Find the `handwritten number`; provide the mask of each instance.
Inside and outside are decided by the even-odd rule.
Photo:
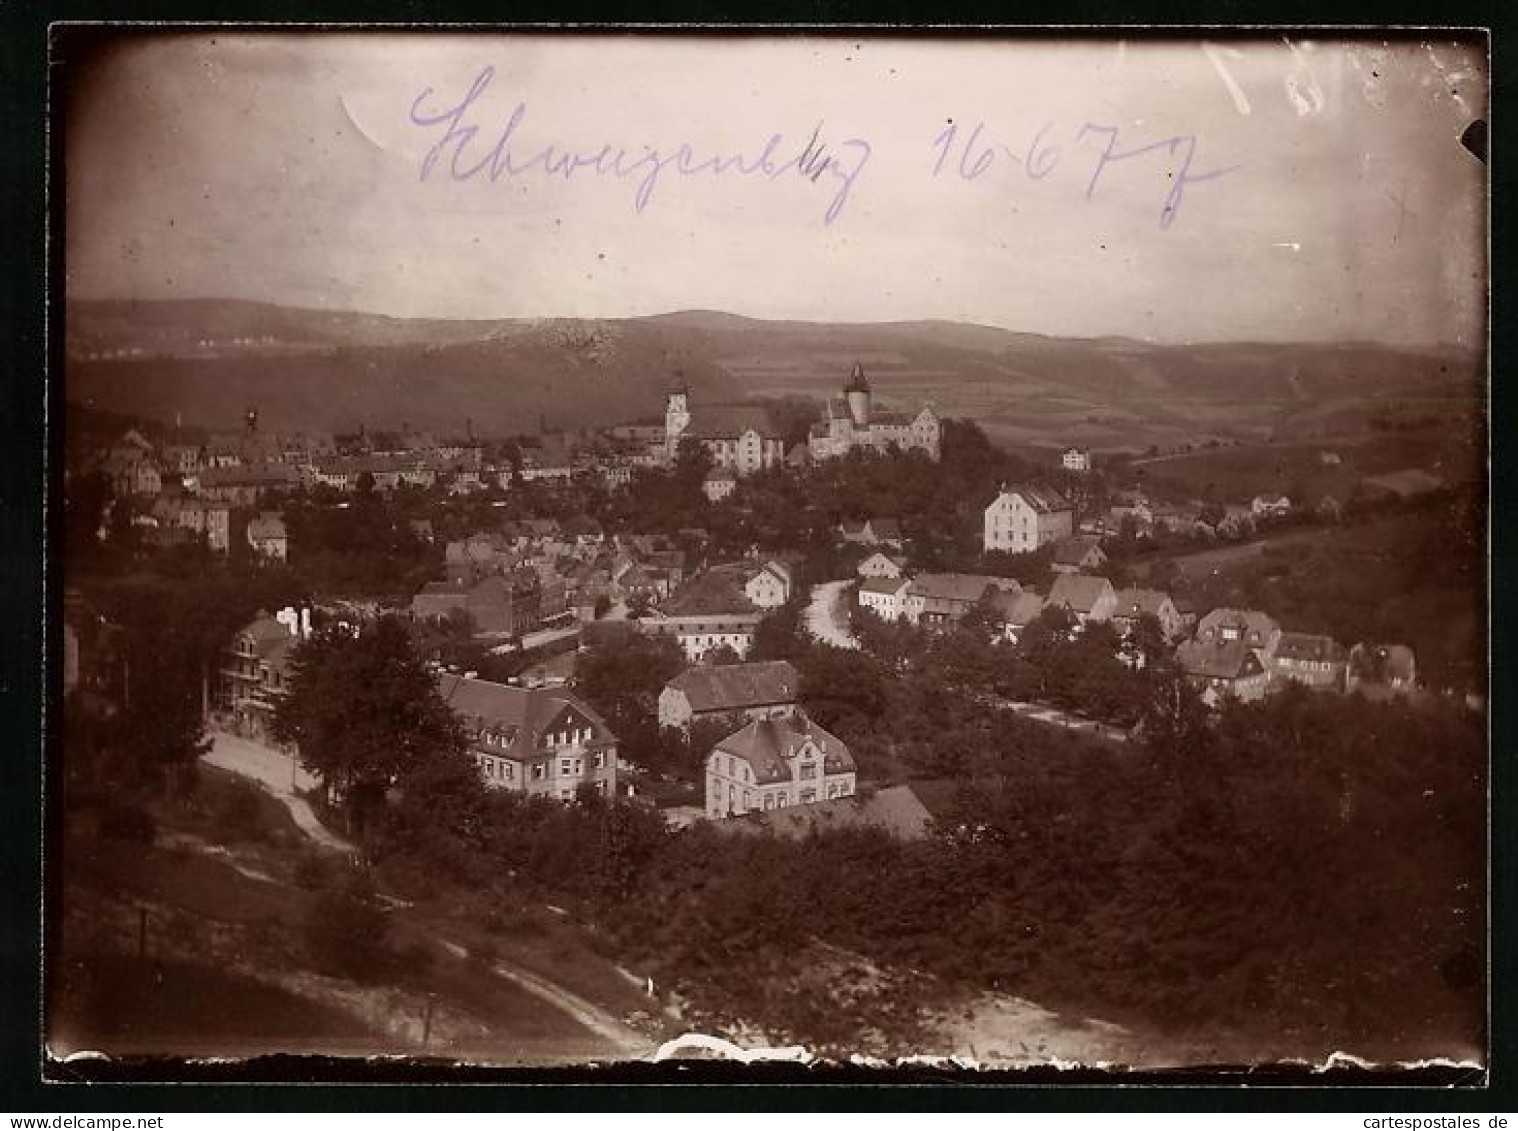
[[[1047,122],[1036,134],[1024,161],[1024,167],[1029,179],[1042,180],[1056,167],[1062,154],[1061,148],[1053,145],[1043,145],[1044,136],[1053,127],[1053,122]]]
[[[939,147],[939,155],[933,169],[933,176],[939,175],[945,163],[957,132],[957,128],[952,122],[933,140],[933,145]]]

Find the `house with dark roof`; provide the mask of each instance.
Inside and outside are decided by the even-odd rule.
[[[720,647],[730,648],[741,660],[752,647],[755,629],[764,612],[745,592],[745,587],[754,575],[752,563],[734,563],[712,567],[692,577],[651,614],[638,621],[639,629],[645,633],[672,636],[693,664]]]
[[[737,485],[737,479],[734,473],[728,468],[714,468],[705,478],[702,485],[703,492],[708,501],[715,503],[720,501],[733,493]]]
[[[941,628],[958,621],[982,599],[998,592],[1019,592],[1020,584],[1012,579],[979,574],[932,573],[919,575],[910,585],[903,606],[903,614],[910,623],[926,627]]]
[[[658,714],[661,727],[688,728],[694,722],[717,717],[741,715],[750,719],[770,718],[790,714],[796,710],[800,694],[800,674],[789,661],[764,661],[749,663],[691,667],[670,680],[660,693]]]
[[[1048,604],[1069,610],[1080,624],[1110,620],[1117,607],[1116,592],[1106,578],[1074,573],[1062,573],[1055,578],[1048,596]]]
[[[887,622],[894,621],[906,616],[906,602],[912,583],[910,577],[899,576],[874,576],[861,579],[856,588],[857,599],[860,607],[869,610]]]
[[[856,791],[857,767],[847,745],[800,712],[788,716],[754,720],[716,744],[705,760],[706,815],[715,820],[752,812],[788,808],[852,796]]]
[[[738,818],[714,822],[712,827],[724,833],[765,833],[800,841],[816,833],[838,829],[875,829],[901,840],[918,840],[928,836],[935,818],[919,796],[917,786],[903,784],[876,790],[864,789],[858,793],[833,800],[780,808],[751,810]]]
[[[1194,686],[1202,690],[1204,699],[1213,704],[1228,696],[1247,701],[1264,697],[1270,689],[1274,653],[1281,635],[1278,625],[1266,614],[1253,610],[1219,608],[1211,611],[1199,621],[1194,637],[1178,646],[1175,658]]]
[[[1272,671],[1278,683],[1293,681],[1321,690],[1342,691],[1345,685],[1348,656],[1346,650],[1330,636],[1284,631],[1280,634],[1272,659]]]
[[[617,776],[617,738],[590,705],[563,687],[518,688],[466,676],[443,673],[438,680],[441,697],[460,718],[469,742],[469,748],[486,786],[571,802],[583,786],[607,797],[615,796]]]
[[[1059,492],[1043,486],[1021,485],[1009,489],[1004,484],[998,495],[985,508],[983,514],[983,547],[985,551],[1004,551],[1014,553],[1033,552],[1045,545],[1070,537],[1073,532],[1073,506]]]
[[[461,581],[440,581],[426,583],[411,600],[411,613],[417,619],[438,622],[454,616],[467,615],[476,636],[520,636],[538,627],[545,615],[543,587],[538,574],[530,569],[518,569],[506,574],[492,574],[472,583]],[[557,612],[563,612],[564,590],[560,582],[557,593]]]
[[[1185,633],[1185,625],[1181,614],[1170,595],[1162,591],[1143,588],[1127,588],[1116,591],[1114,607],[1110,618],[1120,633],[1127,634],[1133,632],[1142,616],[1149,615],[1156,619],[1166,639],[1173,640]]]
[[[1051,568],[1055,573],[1090,573],[1103,567],[1108,559],[1096,537],[1069,537],[1054,544]]]
[[[842,522],[839,527],[839,536],[844,543],[868,546],[887,546],[899,549],[903,542],[903,536],[898,519],[873,517],[868,519]]]
[[[1043,611],[1047,603],[1044,597],[1030,590],[1022,590],[1018,592],[999,592],[992,597],[993,609],[1001,628],[1003,637],[1010,643],[1017,643],[1022,633]]]
[[[683,440],[690,439],[702,444],[716,468],[728,469],[740,477],[780,464],[786,455],[783,436],[767,410],[759,406],[719,405],[692,407],[689,388],[682,386],[667,394],[665,424],[666,461],[673,465]]]

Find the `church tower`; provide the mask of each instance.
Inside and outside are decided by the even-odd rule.
[[[666,457],[673,462],[678,453],[680,438],[691,423],[689,407],[689,388],[683,383],[668,393],[666,405],[665,430]]]
[[[856,362],[844,391],[855,427],[868,427],[870,416],[871,390],[861,365]]]

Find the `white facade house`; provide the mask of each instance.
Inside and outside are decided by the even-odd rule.
[[[986,551],[1032,552],[1047,544],[1071,536],[1073,528],[1073,508],[1058,492],[1042,487],[1021,486],[1013,489],[1003,488],[995,499],[984,509],[983,546]]]
[[[791,585],[788,567],[778,562],[768,562],[744,583],[744,593],[755,606],[766,609],[783,605],[790,597]]]
[[[816,803],[855,795],[857,768],[846,744],[798,712],[789,716],[754,720],[718,743],[707,756],[705,781],[706,815],[712,819],[735,817],[748,813]]]
[[[892,577],[872,577],[861,581],[857,589],[859,605],[888,622],[907,616],[907,597],[912,584],[911,579],[904,576]]]
[[[1078,472],[1089,472],[1092,466],[1090,450],[1074,447],[1070,447],[1063,452],[1061,458],[1062,467],[1067,471]]]

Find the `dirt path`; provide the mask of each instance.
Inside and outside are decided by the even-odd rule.
[[[851,634],[840,608],[842,591],[852,583],[849,579],[824,583],[814,586],[811,592],[811,601],[805,612],[805,626],[810,635],[820,641],[839,648],[855,650],[860,647],[858,640]]]
[[[314,787],[315,781],[282,753],[235,735],[215,734],[212,749],[203,759],[208,763],[255,782],[285,804],[295,822],[306,835],[321,846],[351,854],[355,847],[325,828],[296,789]],[[651,1042],[616,1016],[572,992],[532,972],[499,959],[492,964],[492,971],[562,1012],[630,1058],[645,1057],[652,1053]],[[468,954],[467,949],[455,941],[440,938],[442,944],[459,958]],[[240,869],[251,878],[272,879]],[[417,923],[430,929],[433,925],[418,917]],[[211,845],[201,851],[214,851]]]
[[[218,732],[212,735],[213,747],[202,759],[207,763],[256,782],[285,805],[298,827],[311,839],[324,847],[351,855],[356,850],[351,843],[333,833],[320,822],[309,804],[297,791],[316,788],[316,780],[306,772],[288,755],[238,736]]]

